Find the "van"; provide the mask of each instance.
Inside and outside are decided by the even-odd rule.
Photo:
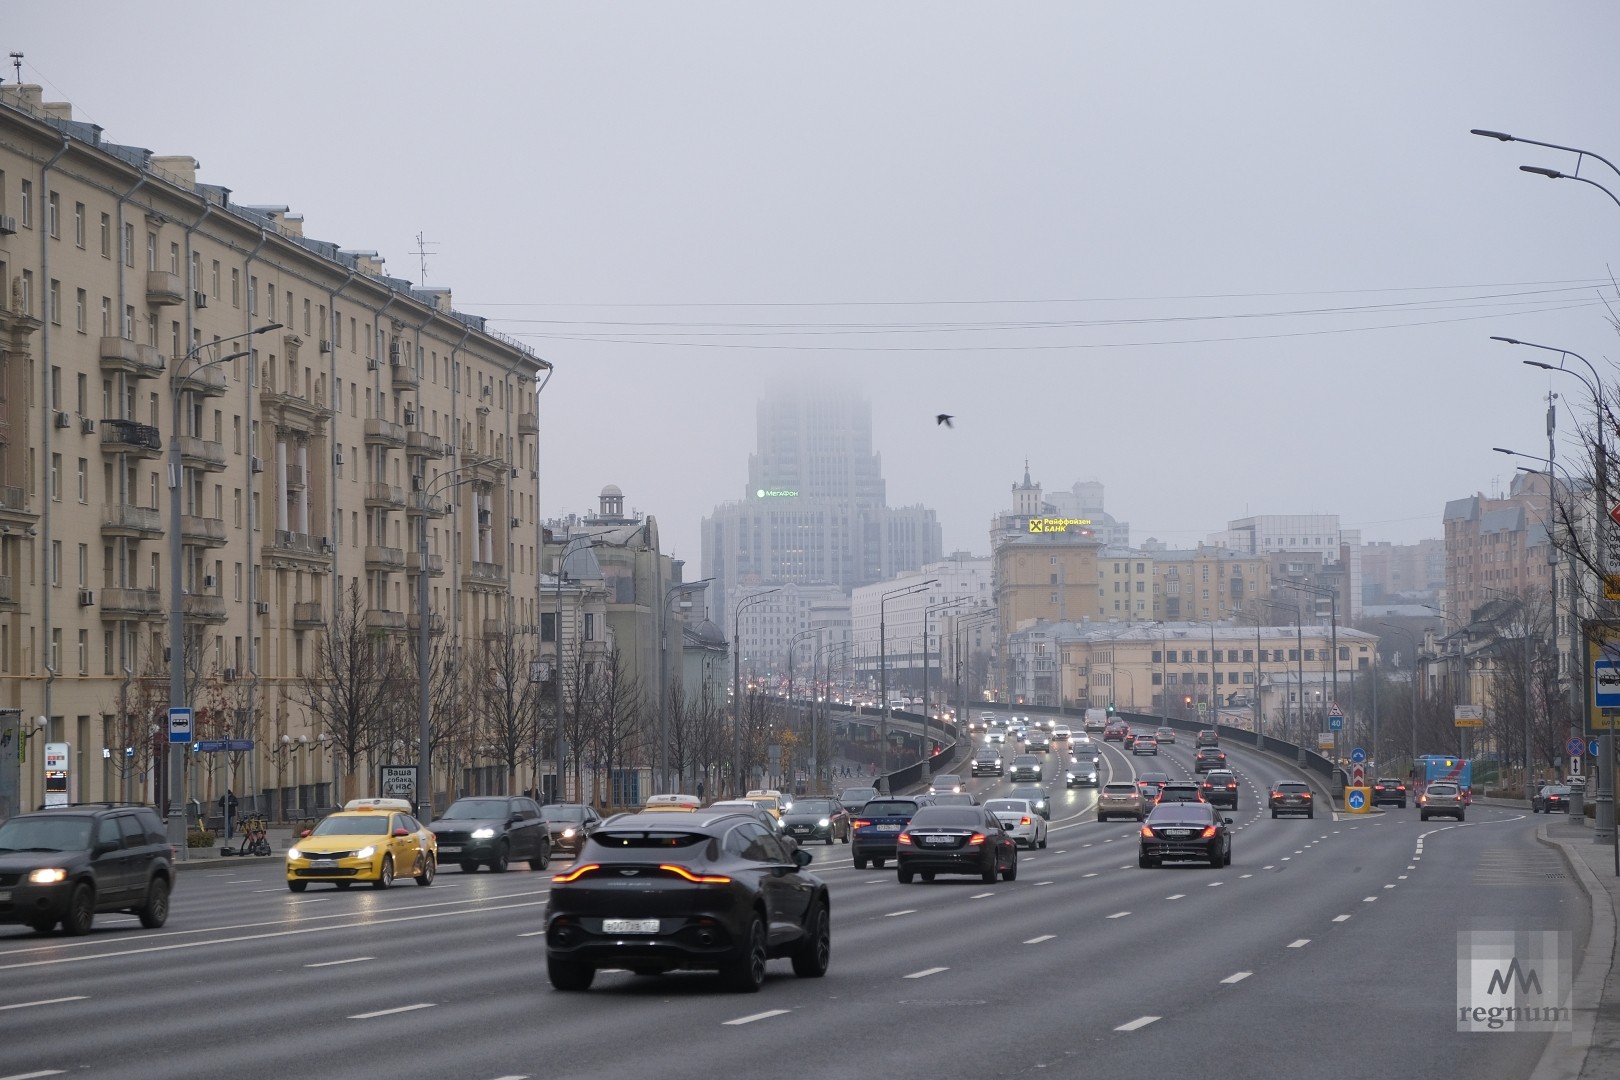
[[[1088,732],[1101,732],[1107,727],[1107,715],[1106,710],[1099,708],[1089,708],[1085,711],[1084,722],[1084,729]]]

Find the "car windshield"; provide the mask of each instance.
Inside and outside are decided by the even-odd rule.
[[[441,817],[446,820],[469,820],[502,818],[506,816],[509,806],[505,799],[464,799],[453,803]]]
[[[999,756],[996,751],[985,748],[978,751],[977,758],[980,760],[991,760],[995,759]]]
[[[388,835],[390,818],[389,814],[354,814],[352,815],[332,815],[319,822],[312,831],[313,836],[346,835]]]
[[[0,826],[0,852],[29,851],[47,852],[81,850],[89,848],[92,821],[85,816],[57,817],[43,816],[15,818]]]
[[[848,801],[861,800],[870,800],[878,795],[878,790],[874,787],[853,787],[842,790],[841,798]]]
[[[553,805],[542,807],[542,816],[546,821],[579,822],[584,820],[584,811],[582,807],[574,806]]]
[[[913,832],[931,827],[950,828],[978,828],[984,824],[983,814],[974,808],[947,806],[921,807],[912,818],[911,827]]]
[[[1029,810],[1029,806],[1024,800],[1004,799],[996,799],[986,803],[985,808],[992,812],[1013,813],[1026,814]]]
[[[918,811],[918,804],[911,800],[873,800],[868,802],[862,811],[863,816],[874,817],[903,816],[910,817]]]
[[[801,799],[794,804],[794,814],[822,815],[829,814],[842,808],[832,800],[820,798],[810,798],[808,799]]]

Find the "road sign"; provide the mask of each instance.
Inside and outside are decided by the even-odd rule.
[[[1361,787],[1365,786],[1365,770],[1363,765],[1357,764],[1352,767],[1350,775],[1351,786],[1356,787]]]
[[[1609,512],[1609,516],[1616,525],[1620,525],[1620,504],[1616,504]]]
[[[1366,753],[1364,748],[1353,748],[1350,754],[1350,758],[1353,763],[1363,763],[1366,759]]]
[[[1460,705],[1454,706],[1454,727],[1482,727],[1484,723],[1484,706],[1475,704],[1473,705]]]
[[[1343,730],[1344,724],[1344,718],[1342,714],[1330,714],[1328,724],[1330,731],[1339,731]]]
[[[1582,773],[1582,764],[1583,758],[1579,756],[1574,756],[1570,758],[1568,769],[1568,775],[1572,776],[1580,776]]]
[[[1357,785],[1347,789],[1345,798],[1347,811],[1354,813],[1367,813],[1370,809],[1370,801],[1368,789],[1363,786]]]
[[[1342,718],[1344,714],[1340,707],[1335,703],[1331,703],[1329,709],[1329,716]]]
[[[182,744],[191,742],[193,727],[193,710],[189,707],[173,707],[168,710],[169,742]]]
[[[1593,662],[1594,704],[1601,708],[1609,708],[1620,707],[1620,662],[1607,659],[1600,659]]]
[[[1594,757],[1599,756],[1600,750],[1600,741],[1596,738],[1591,738],[1587,745],[1587,750],[1590,755]]]
[[[1567,743],[1565,748],[1568,754],[1572,756],[1581,754],[1584,751],[1586,744],[1583,739],[1577,737],[1570,739]]]
[[[1318,732],[1318,747],[1319,751],[1332,751],[1334,746],[1335,736],[1328,732]]]
[[[195,749],[199,752],[239,752],[252,750],[254,745],[253,740],[249,739],[226,739],[222,740],[200,740],[195,745]]]

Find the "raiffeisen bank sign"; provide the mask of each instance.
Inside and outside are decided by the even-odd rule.
[[[790,498],[799,496],[799,492],[792,489],[769,489],[761,488],[756,490],[756,497],[761,499],[770,498]]]
[[[1028,522],[1028,531],[1032,534],[1059,533],[1066,532],[1073,528],[1088,528],[1092,523],[1091,519],[1063,518],[1031,518]]]

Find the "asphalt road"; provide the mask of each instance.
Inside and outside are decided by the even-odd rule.
[[[442,873],[431,888],[286,891],[277,860],[184,871],[167,928],[153,933],[129,918],[102,916],[89,938],[69,939],[0,927],[0,1080],[60,1075],[251,1080],[273,1077],[573,1078],[753,1076],[992,1078],[1039,1073],[1088,1076],[1325,1077],[1377,1071],[1528,1078],[1548,1036],[1456,1032],[1456,931],[1489,924],[1570,931],[1584,948],[1587,902],[1549,850],[1534,843],[1534,820],[1515,811],[1474,807],[1465,826],[1419,820],[1415,809],[1362,817],[1271,820],[1261,808],[1264,786],[1293,772],[1250,751],[1227,748],[1243,781],[1231,867],[1137,868],[1134,823],[1096,823],[1093,790],[1054,787],[1049,849],[1022,853],[1018,881],[987,886],[969,877],[901,887],[891,871],[854,871],[845,845],[809,848],[832,893],[834,958],[826,979],[800,980],[779,960],[760,995],[721,993],[711,975],[602,973],[589,994],[555,994],[546,982],[541,924],[550,872]],[[1190,745],[1134,760],[1108,744],[1104,774],[1154,768],[1190,777]],[[970,786],[987,795],[1012,785],[985,777]]]

